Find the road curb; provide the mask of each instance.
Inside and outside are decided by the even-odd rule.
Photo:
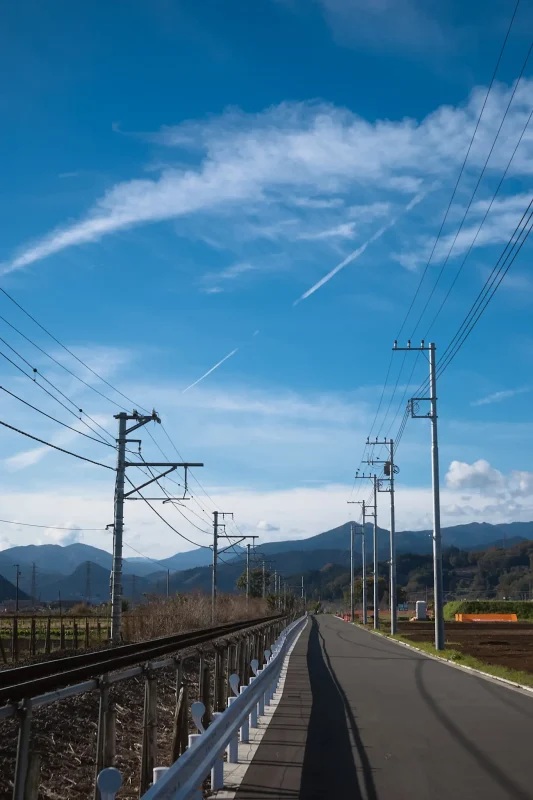
[[[522,691],[533,697],[533,687],[528,686],[511,681],[507,679],[492,675],[475,668],[460,664],[450,659],[433,655],[413,645],[394,639],[386,634],[370,630],[360,625],[353,623],[357,628],[371,634],[379,637],[393,643],[415,651],[431,659],[449,666],[455,668],[469,672],[491,681],[495,681],[501,683],[509,688]]]

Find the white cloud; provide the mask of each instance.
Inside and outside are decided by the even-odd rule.
[[[527,393],[531,391],[530,387],[515,388],[517,389],[504,390],[493,393],[470,403],[471,406],[480,406],[498,403],[524,393]]]
[[[268,522],[263,520],[258,522],[256,528],[264,532],[276,532],[280,530],[279,526]]]
[[[293,205],[303,208],[320,209],[337,208],[344,205],[344,200],[341,198],[328,198],[300,197],[295,197],[288,201]]]
[[[483,489],[489,487],[502,487],[504,484],[504,479],[502,473],[492,468],[486,460],[481,459],[470,465],[464,462],[454,461],[453,460],[446,475],[446,483],[449,488],[458,490],[465,489]]]
[[[68,223],[23,249],[4,267],[4,271],[18,269],[67,248],[98,240],[107,235],[132,226],[178,217],[188,219],[199,214],[233,213],[239,220],[253,207],[255,213],[274,208],[285,209],[287,192],[311,199],[338,200],[341,195],[352,204],[364,205],[370,193],[387,192],[387,198],[377,198],[377,202],[389,202],[391,192],[414,192],[423,180],[446,179],[454,173],[466,150],[486,89],[475,89],[465,105],[457,107],[443,106],[419,122],[412,119],[367,121],[347,110],[323,103],[285,103],[255,115],[232,111],[201,122],[195,121],[165,130],[165,144],[182,146],[184,141],[193,141],[199,150],[191,155],[190,165],[165,168],[157,178],[125,181],[114,185],[81,220]],[[491,159],[490,169],[501,168],[528,113],[533,96],[533,82],[524,81],[517,93],[502,138]],[[493,90],[469,162],[469,169],[475,169],[482,163],[509,95],[509,88],[498,84]],[[533,135],[526,135],[513,166],[514,172],[530,175],[533,170]]]
[[[59,530],[55,528],[50,528],[45,530],[43,540],[41,543],[48,543],[50,542],[64,546],[83,541],[84,536],[82,531],[73,526],[72,530]],[[69,527],[68,521],[67,523],[57,527]]]

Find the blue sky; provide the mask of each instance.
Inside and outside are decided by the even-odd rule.
[[[505,0],[469,3],[410,0],[280,0],[179,2],[144,3],[7,2],[1,7],[2,159],[0,267],[2,286],[62,341],[114,385],[146,407],[156,407],[183,456],[206,463],[200,480],[216,503],[235,512],[241,528],[280,538],[307,536],[343,521],[352,513],[345,503],[380,397],[392,345],[426,265],[474,129],[514,7]],[[444,521],[530,519],[533,515],[533,476],[530,472],[533,329],[530,310],[533,287],[527,243],[477,328],[442,379],[439,389]],[[477,239],[430,334],[442,353],[482,286],[529,201],[533,180],[533,132],[525,125],[533,106],[532,63],[514,88],[530,44],[532,2],[522,0],[441,238],[402,336],[418,342],[431,323],[477,233]],[[99,528],[112,520],[112,474],[48,451],[6,430],[2,435],[2,516],[26,522]],[[424,421],[409,422],[400,449],[399,528],[425,527],[430,519],[429,431]],[[113,429],[115,407],[71,378],[0,320],[1,336],[103,426]],[[1,418],[47,440],[112,465],[113,452],[59,427],[5,395]],[[428,364],[418,358],[409,387],[410,362],[397,353],[374,433],[395,435],[402,416],[394,413],[424,377]],[[130,544],[157,557],[188,547],[137,502],[127,507]],[[120,399],[65,353],[4,297],[0,299],[0,314],[86,381]],[[1,385],[70,424],[69,414],[3,360]],[[73,536],[2,526],[2,546],[33,541],[65,541]],[[509,111],[456,243],[450,249],[509,101]],[[209,538],[166,505],[161,511],[179,529],[205,544]],[[478,227],[523,129],[523,138],[485,223]],[[189,514],[204,530],[213,505],[200,491],[203,523]],[[81,540],[108,547],[107,535],[83,533]],[[234,354],[197,385],[183,392],[233,350]],[[442,274],[420,324],[416,324],[444,263]],[[143,453],[152,459],[159,455],[146,436]],[[160,431],[153,432],[164,449],[171,450]]]

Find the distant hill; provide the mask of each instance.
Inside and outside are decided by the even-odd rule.
[[[52,544],[17,546],[0,551],[0,572],[5,573],[16,563],[20,564],[22,573],[30,571],[33,562],[35,562],[39,573],[47,573],[65,575],[69,575],[80,565],[89,561],[110,571],[112,564],[112,556],[110,552],[82,543],[74,543],[64,546]],[[132,574],[143,575],[154,571],[153,562],[147,561],[143,563],[136,562],[132,563],[128,559],[124,559],[123,569],[125,574]]]
[[[16,598],[16,586],[0,574],[0,603],[10,601],[14,601]],[[19,588],[19,602],[24,603],[30,600],[29,596]]]
[[[86,561],[75,569],[71,574],[49,582],[40,582],[39,587],[40,598],[43,603],[57,600],[60,591],[63,600],[85,601],[87,568]],[[109,601],[110,593],[110,570],[90,561],[90,602],[94,605]],[[135,600],[141,600],[143,593],[150,593],[156,590],[154,583],[142,577],[129,575],[123,575],[124,597],[132,599],[135,592]],[[159,591],[163,591],[162,586]]]
[[[8,582],[14,574],[14,564],[19,563],[21,571],[20,588],[28,596],[31,591],[31,562],[37,563],[37,592],[42,601],[56,600],[60,590],[64,599],[85,599],[86,563],[91,562],[92,602],[107,600],[109,595],[109,574],[112,563],[112,553],[81,543],[64,546],[50,544],[18,546],[0,552],[0,573]],[[171,569],[171,591],[210,590],[212,552],[206,548],[197,548],[156,562],[140,558],[124,559],[124,594],[131,598],[134,587],[137,600],[145,593],[166,591],[166,570]],[[350,522],[306,539],[264,543],[257,547],[272,564],[272,570],[276,569],[286,575],[296,575],[323,569],[326,564],[333,564],[341,570],[349,565]],[[474,523],[442,528],[443,547],[455,546],[465,551],[482,551],[495,546],[510,546],[533,538],[533,522],[504,524]],[[396,546],[398,555],[430,555],[432,550],[432,531],[401,531],[397,533]],[[241,554],[226,553],[219,566],[219,585],[221,591],[233,591],[236,579],[244,569],[243,549],[237,548]],[[378,528],[378,551],[381,562],[389,556],[389,532],[383,528]],[[366,547],[369,561],[372,553],[372,524],[366,523]],[[361,537],[356,536],[355,565],[361,565]]]

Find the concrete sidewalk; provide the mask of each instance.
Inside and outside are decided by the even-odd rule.
[[[533,734],[533,698],[487,680],[452,668],[329,616],[314,617],[300,638],[291,657],[283,696],[236,796],[237,800],[272,800],[276,798],[396,800],[533,800],[533,758],[530,754]]]

